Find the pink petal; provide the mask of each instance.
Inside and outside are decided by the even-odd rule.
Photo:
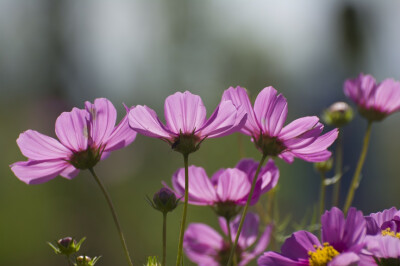
[[[259,218],[256,214],[249,212],[246,216],[243,225],[241,233],[239,237],[238,244],[242,249],[246,249],[252,245],[256,240],[258,236],[259,228]],[[231,223],[231,229],[233,241],[236,238],[237,232],[239,225],[241,217],[241,215],[238,215]]]
[[[129,110],[127,107],[127,114],[114,129],[111,134],[106,141],[106,146],[105,151],[112,151],[120,149],[127,146],[132,143],[135,139],[137,134],[135,131],[130,128],[129,124],[128,113],[129,115]]]
[[[149,137],[171,139],[171,133],[165,127],[158,118],[154,110],[151,109],[146,106],[139,106],[133,107],[128,113],[129,124],[131,128],[139,133]]]
[[[19,138],[17,139],[17,143],[23,155],[31,159],[38,160],[42,160],[62,158],[69,158],[72,152],[55,139],[42,134],[36,131],[32,130],[28,130],[20,134]]]
[[[290,258],[295,259],[301,258],[308,259],[308,251],[315,251],[315,246],[321,246],[320,242],[319,242],[318,238],[311,233],[306,231],[298,231],[294,233],[287,239],[285,241],[281,248],[282,254]]]
[[[117,114],[116,110],[112,103],[108,99],[104,98],[99,98],[94,101],[94,105],[87,101],[85,104],[86,109],[90,116],[89,120],[91,125],[90,133],[93,143],[97,144],[96,147],[103,143],[103,141],[107,139],[110,135],[114,128],[116,122]]]
[[[336,128],[317,138],[316,138],[314,142],[307,146],[299,149],[292,149],[293,152],[300,154],[309,154],[318,152],[326,150],[327,148],[331,146],[333,142],[337,139],[338,133],[338,129]]]
[[[237,169],[231,169],[226,169],[219,177],[217,187],[216,189],[218,198],[220,202],[233,201],[233,202],[244,203],[245,199],[247,199],[248,194],[250,191],[251,185],[245,173]]]
[[[376,92],[375,97],[375,106],[380,110],[386,113],[391,113],[400,109],[400,83],[391,79],[387,79],[380,83],[379,85]]]
[[[286,162],[289,163],[293,163],[295,155],[289,151],[285,151],[283,152],[277,156],[282,159]]]
[[[194,166],[189,166],[189,197],[188,199],[189,203],[197,205],[211,205],[217,200],[216,198],[215,189],[203,168]],[[173,174],[172,182],[175,192],[180,195],[180,197],[184,196],[185,186],[185,172],[183,167]]]
[[[64,112],[57,118],[55,128],[56,134],[59,139],[61,143],[73,151],[79,151],[86,150],[88,146],[88,122],[87,124],[88,115],[87,111],[76,108],[73,108],[71,112]]]
[[[311,128],[303,133],[293,138],[289,139],[283,141],[284,145],[290,150],[296,150],[301,149],[307,147],[317,139],[323,130],[324,126],[320,123],[318,123],[312,128]]]
[[[322,162],[328,160],[331,156],[331,152],[326,150],[324,151],[322,151],[309,154],[302,154],[294,152],[291,153],[296,157],[308,162]]]
[[[360,258],[356,253],[350,252],[344,252],[333,258],[328,264],[328,266],[355,266],[359,265]]]
[[[246,89],[239,86],[235,88],[231,87],[224,91],[222,98],[222,101],[230,100],[234,104],[236,108],[240,108],[244,110],[245,113],[247,113],[247,120],[244,126],[241,130],[241,132],[247,135],[251,136],[259,134],[260,130],[256,120],[252,106],[247,93]]]
[[[271,224],[270,226],[267,226],[264,232],[260,238],[258,240],[256,245],[253,250],[253,251],[246,253],[244,253],[244,258],[243,256],[241,263],[240,261],[240,265],[246,265],[253,259],[262,253],[267,247],[269,243],[272,229],[272,228]]]
[[[315,127],[318,123],[319,122],[319,118],[315,116],[310,116],[308,117],[304,117],[297,119],[293,121],[282,129],[278,137],[282,140],[286,140],[291,139],[304,133]]]
[[[271,86],[262,90],[258,95],[255,102],[254,107],[254,111],[257,121],[259,125],[262,129],[264,134],[268,134],[270,136],[277,136],[281,130],[284,123],[286,119],[287,113],[287,102],[282,94],[277,95],[277,91]]]
[[[269,252],[265,252],[262,256],[261,255],[257,262],[259,266],[308,266],[309,264],[308,260],[304,260],[298,261],[296,259],[292,259],[276,252],[268,251]]]
[[[167,97],[165,101],[164,110],[167,127],[174,133],[179,134],[180,132],[189,134],[196,130],[201,128],[204,123],[206,116],[206,109],[201,99],[198,95],[194,95],[187,91],[183,92],[185,93],[177,92],[174,94]]]
[[[17,162],[11,165],[11,169],[14,173],[19,179],[27,184],[40,184],[49,181],[57,176],[69,165],[67,161],[61,160],[56,160],[48,161],[31,161]]]
[[[280,173],[278,168],[275,164],[273,159],[269,159],[269,160],[265,167],[264,166],[260,172],[259,177],[262,181],[261,186],[261,193],[265,193],[273,188],[277,185],[279,179]]]
[[[80,170],[75,168],[74,166],[70,165],[68,165],[60,174],[60,176],[65,177],[63,178],[71,179],[75,177],[79,174]]]
[[[233,133],[230,129],[235,128],[237,130],[237,108],[233,105],[231,101],[222,101],[204,125],[199,131],[200,138],[206,137],[210,138],[221,137]]]

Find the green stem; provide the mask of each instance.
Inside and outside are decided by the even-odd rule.
[[[267,156],[263,154],[258,166],[254,177],[252,181],[252,184],[250,192],[245,206],[243,211],[239,225],[235,239],[235,241],[231,250],[228,262],[228,264],[226,265],[230,266],[232,262],[233,256],[236,252],[235,252],[237,245],[238,240],[242,229],[245,217],[247,213],[248,208],[250,204],[251,198],[252,198],[258,176],[258,175],[265,160]]]
[[[72,266],[70,259],[70,256],[69,255],[65,256],[67,257],[68,265],[71,266]]]
[[[166,246],[167,230],[167,213],[163,213],[163,251],[162,266],[165,266],[166,264]]]
[[[322,171],[320,172],[321,176],[321,180],[320,197],[320,217],[321,217],[325,209],[324,203],[325,201],[325,196],[326,188],[325,181],[326,177],[324,172]]]
[[[229,243],[229,247],[232,247],[233,245],[231,230],[230,225],[230,219],[225,217],[226,219],[228,233]],[[233,259],[233,265],[235,266],[237,265],[237,261],[236,254],[235,252]]]
[[[119,221],[114,207],[110,197],[104,186],[101,181],[97,176],[93,168],[89,168],[89,170],[103,193],[111,211],[115,225],[116,225],[119,235],[125,254],[127,260],[129,265],[133,266],[132,260],[131,260],[127,246],[125,240]]]
[[[182,259],[183,261],[183,254],[182,256],[183,250],[183,241],[185,225],[187,212],[188,198],[189,184],[188,179],[189,181],[188,164],[188,154],[183,154],[184,158],[185,174],[185,195],[183,211],[181,223],[179,239],[178,252],[177,257],[176,266],[180,266]]]
[[[361,172],[366,156],[369,144],[372,122],[370,121],[369,120],[366,132],[364,137],[362,151],[358,162],[357,167],[352,180],[347,196],[346,201],[344,208],[344,213],[348,213],[347,212],[351,205],[353,200],[355,191],[359,184],[359,180]]]
[[[340,185],[342,174],[343,176],[342,170],[343,154],[342,133],[343,129],[339,129],[338,137],[336,143],[336,149],[335,156],[336,154],[335,163],[335,177],[339,177],[337,181],[334,185],[334,189],[333,193],[332,204],[334,206],[339,206]]]

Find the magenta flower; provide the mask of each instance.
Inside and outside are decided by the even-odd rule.
[[[361,257],[360,266],[381,265],[400,265],[400,241],[399,236],[389,236],[377,235],[373,236],[369,235],[365,238],[366,245]]]
[[[351,98],[358,106],[361,115],[371,121],[379,121],[384,119],[384,118],[392,113],[400,110],[400,82],[395,81],[392,79],[387,79],[378,84],[377,85],[374,78],[370,75],[365,75],[361,73],[357,78],[346,80],[344,84],[344,91],[347,97]]]
[[[166,125],[161,122],[154,111],[146,106],[135,106],[129,113],[129,123],[132,129],[146,136],[162,139],[170,144],[174,150],[187,154],[194,152],[199,148],[199,144],[206,138],[214,138],[228,135],[236,131],[244,125],[246,118],[246,114],[236,108],[231,101],[221,101],[219,105],[209,119],[206,119],[206,110],[202,101],[198,95],[194,95],[187,91],[183,93],[179,92],[167,97],[165,101],[164,109]]]
[[[245,204],[251,188],[251,182],[254,177],[254,173],[258,165],[253,159],[242,159],[235,168],[225,169],[221,169],[214,174],[210,179],[203,168],[194,166],[189,166],[189,192],[188,203],[196,205],[207,205],[214,206],[219,215],[225,216],[226,212],[235,215],[240,210],[237,205],[241,206]],[[273,188],[277,184],[279,177],[279,170],[271,159],[267,164],[260,172],[256,185],[252,200],[252,204],[256,203],[261,195]],[[185,177],[184,168],[180,168],[172,177],[172,184],[178,198],[184,196],[184,187]]]
[[[380,234],[384,232],[389,229],[389,231],[396,234],[396,233],[400,233],[400,211],[399,211],[394,207],[391,208],[383,211],[382,212],[372,213],[368,216],[365,217],[367,224],[367,234],[370,235],[375,235]]]
[[[295,157],[311,162],[318,162],[327,160],[331,154],[327,149],[335,140],[339,131],[335,129],[321,136],[320,135],[324,127],[319,121],[318,117],[314,116],[300,118],[283,127],[287,114],[287,102],[282,94],[277,95],[277,91],[272,87],[268,87],[262,90],[258,95],[255,101],[253,109],[245,88],[240,87],[231,87],[223,93],[222,100],[231,100],[236,107],[241,106],[247,113],[247,121],[240,131],[244,134],[251,136],[253,141],[258,149],[265,155],[272,156],[277,156],[289,163],[293,162]]]
[[[188,226],[184,236],[184,249],[187,256],[190,260],[201,266],[211,266],[226,265],[228,261],[230,250],[231,248],[228,239],[224,239],[219,233],[207,225],[199,223],[193,223]],[[257,242],[259,223],[259,217],[253,213],[249,213],[244,221],[242,233],[240,234],[237,251],[238,265],[240,266],[245,265],[265,250],[270,240],[271,226],[267,226]],[[232,240],[234,240],[240,220],[240,216],[237,216],[231,223]],[[220,217],[219,222],[222,230],[226,237],[228,234],[226,220]],[[255,244],[254,248],[250,252],[249,249]]]
[[[33,130],[28,130],[20,134],[17,143],[23,155],[28,157],[28,161],[17,162],[11,165],[11,169],[20,180],[28,184],[38,184],[46,182],[54,178],[59,175],[66,178],[71,179],[77,175],[80,169],[87,169],[92,167],[100,160],[105,158],[113,151],[124,147],[128,145],[135,139],[136,133],[129,128],[128,120],[127,116],[115,127],[117,113],[114,107],[110,101],[104,98],[94,100],[94,105],[89,102],[85,103],[85,109],[73,108],[71,112],[64,112],[57,118],[55,126],[55,132],[59,140],[50,137]]]
[[[350,208],[347,219],[345,219],[342,211],[335,207],[326,212],[321,218],[322,229],[322,244],[316,236],[306,231],[297,231],[285,241],[281,248],[282,253],[270,252],[264,253],[258,260],[259,265],[287,266],[292,265],[317,265],[340,266],[352,265],[357,263],[361,260],[359,255],[361,250],[364,246],[364,241],[366,233],[365,223],[366,223],[361,211],[358,211],[354,208]]]

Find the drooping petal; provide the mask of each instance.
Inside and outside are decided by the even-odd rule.
[[[326,150],[324,151],[308,154],[303,154],[295,152],[292,152],[292,154],[296,157],[308,162],[322,162],[328,160],[331,156],[331,152]]]
[[[183,243],[184,249],[186,254],[190,260],[201,265],[219,265],[216,260],[218,253],[223,247],[224,240],[215,230],[208,226],[204,224],[196,223],[191,223],[185,231]]]
[[[265,193],[273,188],[277,185],[279,179],[280,173],[278,168],[275,164],[273,159],[269,159],[265,167],[264,166],[260,172],[259,177],[262,181],[261,186],[261,193]]]
[[[339,208],[333,207],[330,211],[326,211],[324,215],[323,214],[321,218],[322,230],[322,238],[323,242],[327,242],[335,248],[339,252],[349,251],[353,251],[358,253],[362,248],[364,244],[363,240],[364,240],[366,233],[366,224],[365,220],[361,211],[358,211],[354,208],[350,208],[348,214],[347,218],[345,220],[343,213]]]
[[[189,196],[188,200],[190,204],[201,205],[212,205],[217,199],[215,189],[203,168],[194,166],[189,166]],[[179,197],[184,196],[185,186],[185,174],[184,167],[175,172],[172,178],[172,182],[175,192],[180,195]]]
[[[242,249],[246,249],[252,245],[256,240],[258,236],[259,228],[259,218],[256,214],[249,212],[246,216],[244,221],[241,233],[239,237],[238,244]],[[235,240],[237,233],[241,217],[241,215],[238,215],[232,220],[231,225],[232,239]]]
[[[75,168],[74,166],[70,165],[68,165],[60,174],[60,176],[65,177],[63,178],[71,179],[75,177],[79,174],[80,170]]]
[[[129,113],[129,109],[127,109],[127,114],[113,130],[110,136],[105,140],[106,144],[105,152],[117,150],[127,146],[132,143],[135,139],[137,133],[133,130],[130,128],[129,123],[128,115]]]
[[[251,184],[248,179],[246,174],[240,170],[230,168],[232,169],[227,169],[219,176],[218,183],[216,189],[218,201],[223,202],[236,202],[239,204],[244,204],[246,200],[251,188]]]
[[[23,155],[29,158],[35,160],[42,160],[62,158],[68,158],[72,153],[69,149],[64,146],[58,141],[55,139],[42,134],[36,131],[32,130],[28,130],[20,134],[19,138],[17,139],[17,143]]]
[[[320,123],[317,123],[314,127],[295,137],[290,139],[284,140],[283,143],[287,149],[292,150],[296,150],[308,147],[311,144],[317,139],[323,130],[324,126]]]
[[[307,259],[308,262],[308,251],[315,251],[315,246],[320,247],[321,245],[317,237],[309,232],[305,231],[297,231],[290,236],[284,243],[281,248],[282,254],[292,259],[297,260],[298,258]]]
[[[337,139],[338,133],[338,129],[336,128],[322,135],[315,139],[315,141],[305,147],[304,147],[297,149],[292,149],[293,152],[300,154],[310,154],[326,150],[329,146],[331,146],[333,142]]]
[[[178,92],[174,94],[167,97],[165,101],[164,110],[167,127],[176,134],[183,133],[189,134],[196,130],[201,128],[205,121],[206,115],[206,110],[200,96],[192,94],[186,90],[184,93]]]
[[[231,129],[233,128],[237,129],[237,108],[233,105],[231,101],[222,101],[211,116],[205,123],[202,128],[200,128],[197,134],[201,138],[206,137],[210,138],[221,137],[232,133]]]
[[[160,138],[171,139],[173,134],[166,129],[157,116],[154,110],[151,109],[146,106],[139,106],[134,107],[129,111],[128,118],[130,127],[137,132],[144,135],[149,137]]]
[[[254,111],[256,119],[264,134],[267,134],[272,137],[277,136],[281,130],[286,119],[287,115],[287,102],[285,98],[282,94],[277,95],[277,91],[271,86],[262,90],[258,95],[255,101],[254,107]]]
[[[93,104],[88,101],[85,102],[85,106],[87,111],[89,114],[90,127],[91,125],[90,131],[91,139],[97,147],[101,145],[104,141],[108,139],[114,129],[116,121],[117,115],[116,109],[113,105],[108,99],[104,98],[95,99],[94,104]]]
[[[89,129],[88,128],[88,114],[86,110],[79,109],[74,107],[71,112],[64,112],[57,118],[55,128],[55,132],[61,143],[73,151],[79,151],[86,150],[88,146]]]
[[[17,162],[11,165],[11,169],[14,173],[19,179],[27,184],[39,184],[44,183],[54,178],[64,171],[65,168],[69,166],[67,162],[63,160],[50,160],[38,161],[33,160],[29,161],[25,161]]]
[[[257,123],[251,103],[247,93],[246,89],[238,86],[235,88],[231,87],[224,91],[222,98],[223,101],[230,100],[235,106],[237,108],[241,107],[247,115],[247,119],[245,124],[240,131],[245,134],[251,136],[259,134],[260,129]]]
[[[279,135],[279,139],[284,140],[282,141],[288,140],[305,133],[306,132],[313,128],[318,124],[319,120],[319,118],[315,116],[311,116],[307,117],[303,117],[295,120],[290,123],[284,127],[281,131]]]
[[[276,252],[268,251],[270,252],[266,252],[261,256],[260,257],[257,262],[259,266],[308,266],[309,264],[308,260],[302,259],[304,260],[300,260],[292,259]]]
[[[346,252],[342,253],[333,258],[328,264],[328,266],[358,266],[359,264],[360,258],[356,253],[352,252]]]

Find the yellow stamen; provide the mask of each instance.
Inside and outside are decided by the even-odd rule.
[[[309,265],[312,266],[325,266],[335,257],[340,254],[337,250],[326,242],[324,244],[323,242],[323,247],[317,247],[315,244],[314,246],[316,250],[314,251],[310,251],[308,252],[309,258]]]
[[[395,237],[399,239],[400,239],[400,233],[396,233],[390,230],[390,228],[386,228],[386,229],[381,231],[382,236],[388,236]]]

